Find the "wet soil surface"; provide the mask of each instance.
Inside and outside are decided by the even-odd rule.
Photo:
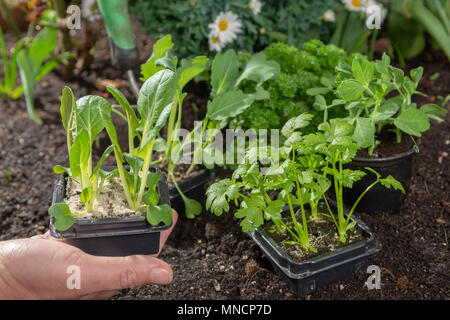
[[[414,161],[415,173],[408,186],[410,190],[399,213],[388,215],[357,214],[372,230],[383,245],[382,251],[369,258],[368,264],[378,265],[381,269],[382,290],[368,290],[364,285],[369,274],[361,273],[349,279],[318,290],[302,299],[448,299],[450,295],[448,233],[448,224],[450,208],[449,181],[450,118],[448,115],[444,123],[433,122],[431,129],[422,136],[420,154],[416,155]],[[99,90],[94,84],[97,79],[127,79],[123,73],[109,66],[109,53],[106,41],[102,40],[97,51],[94,64],[80,76],[69,81],[63,81],[57,73],[46,76],[37,86],[35,99],[38,113],[45,123],[37,125],[30,120],[25,109],[24,98],[15,101],[0,100],[0,240],[27,237],[46,232],[48,228],[48,208],[50,204],[56,175],[52,171],[54,164],[67,164],[68,158],[64,130],[60,123],[59,108],[59,96],[65,84],[71,86],[77,98],[86,94],[101,94],[112,101],[105,91]],[[248,236],[240,231],[239,223],[229,213],[219,218],[210,213],[204,213],[192,221],[181,216],[160,257],[172,266],[175,277],[173,283],[167,286],[152,285],[120,291],[113,299],[297,299],[286,284],[276,276],[261,252]],[[439,102],[438,96],[448,95],[450,85],[450,65],[442,60],[423,58],[425,73],[420,89],[430,96],[421,101]],[[192,96],[187,101],[195,101],[200,108],[197,115],[189,105],[185,108],[187,123],[205,111],[200,100]],[[151,39],[139,36],[138,41],[143,59],[149,56],[151,48]],[[123,91],[131,99],[131,90],[124,86]],[[437,80],[429,80],[437,72],[441,73]]]

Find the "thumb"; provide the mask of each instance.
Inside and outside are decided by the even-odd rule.
[[[159,284],[163,285],[171,283],[173,276],[173,272],[170,266],[163,261],[151,256],[143,255],[138,255],[123,257],[101,257],[86,255],[80,264],[81,276],[81,289],[87,293],[117,290],[151,284]]]

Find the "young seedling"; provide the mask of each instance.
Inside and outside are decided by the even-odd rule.
[[[361,171],[344,169],[343,165],[351,161],[360,147],[351,138],[352,127],[345,119],[333,119],[326,123],[321,124],[319,128],[323,133],[310,134],[303,136],[301,130],[308,126],[313,116],[305,113],[288,121],[281,131],[285,139],[283,146],[279,150],[280,160],[278,164],[270,157],[270,165],[263,176],[260,171],[263,166],[255,161],[255,155],[262,152],[257,147],[248,149],[243,163],[234,172],[231,179],[224,179],[212,185],[206,192],[207,198],[206,207],[219,216],[230,209],[228,202],[233,201],[238,208],[234,216],[243,219],[241,226],[245,233],[262,225],[265,220],[271,220],[279,231],[285,230],[292,236],[293,242],[300,245],[306,250],[316,251],[310,244],[308,226],[309,219],[319,219],[318,209],[320,200],[325,200],[330,215],[322,214],[334,221],[340,241],[346,243],[347,232],[355,226],[355,222],[349,221],[357,205],[363,196],[378,183],[404,192],[402,185],[390,175],[384,179],[372,169],[367,168],[377,176],[377,180],[362,193],[346,216],[343,203],[343,187],[350,187],[366,174]],[[325,195],[333,183],[336,195],[337,220]],[[289,209],[291,221],[288,225],[282,220],[281,211],[286,205]],[[275,201],[270,197],[268,191],[275,191],[278,195]],[[301,222],[297,218],[294,206],[299,207]],[[306,208],[310,207],[311,215],[307,217]]]
[[[360,201],[366,194],[371,189],[377,184],[380,183],[387,188],[391,187],[396,190],[400,190],[405,193],[403,185],[390,175],[383,179],[375,170],[368,168],[364,168],[376,175],[376,181],[367,187],[354,203],[349,212],[345,215],[343,196],[344,187],[351,188],[355,182],[360,180],[366,173],[360,170],[345,169],[344,165],[350,162],[355,156],[360,147],[352,140],[351,135],[353,128],[345,119],[333,119],[328,122],[320,124],[318,128],[321,132],[305,136],[302,143],[307,149],[314,150],[323,157],[323,162],[319,172],[333,183],[336,201],[337,219],[336,219],[324,192],[323,197],[329,211],[329,216],[335,224],[340,241],[343,243],[347,242],[346,233],[355,226],[356,222],[350,222],[350,219]]]
[[[49,210],[49,214],[55,218],[55,227],[59,230],[63,231],[68,229],[75,221],[75,217],[81,216],[89,212],[93,211],[95,204],[101,192],[104,182],[114,176],[116,172],[108,172],[101,169],[101,166],[113,150],[114,146],[110,146],[106,149],[95,167],[93,167],[92,154],[92,146],[95,139],[100,132],[104,129],[105,125],[102,119],[111,114],[111,105],[105,100],[99,97],[91,96],[84,97],[75,102],[74,95],[70,88],[65,87],[63,91],[61,103],[61,112],[62,122],[66,131],[70,168],[66,168],[59,165],[54,167],[54,172],[58,174],[67,174],[68,177],[79,184],[81,190],[80,199],[85,205],[85,209],[81,212],[75,213],[71,212],[69,206],[65,203],[58,203],[53,205]]]
[[[162,129],[165,125],[174,105],[174,99],[177,89],[177,78],[176,73],[169,69],[162,69],[151,76],[143,85],[139,92],[137,107],[139,118],[123,94],[117,89],[110,87],[108,89],[118,102],[125,113],[128,124],[128,137],[129,144],[127,153],[121,151],[118,141],[116,131],[109,115],[105,115],[104,121],[106,130],[113,144],[118,171],[130,209],[138,211],[147,209],[147,219],[153,225],[163,222],[169,226],[172,220],[172,212],[169,205],[158,205],[159,197],[155,187],[161,176],[150,171],[155,143]],[[130,166],[129,172],[124,168],[124,161]],[[139,137],[139,144],[135,146],[134,141],[137,136]]]
[[[380,142],[375,138],[387,124],[393,126],[397,137],[397,142],[401,142],[402,132],[411,136],[420,137],[423,132],[429,129],[430,125],[429,119],[444,121],[440,118],[448,112],[435,104],[426,104],[419,108],[412,101],[412,97],[416,94],[423,94],[416,91],[423,74],[422,66],[410,71],[410,77],[406,76],[403,71],[390,65],[390,59],[388,55],[384,54],[381,60],[372,62],[361,56],[355,56],[351,66],[342,63],[338,68],[337,85],[336,94],[343,102],[348,113],[347,120],[353,126],[352,136],[355,142],[362,148],[368,148],[369,154],[372,154],[374,149]]]

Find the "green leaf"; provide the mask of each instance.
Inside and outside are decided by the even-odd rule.
[[[261,53],[254,54],[246,64],[244,70],[236,81],[235,87],[236,89],[243,80],[250,80],[255,81],[259,85],[268,80],[272,78],[277,77],[280,73],[280,67],[278,63],[272,60],[268,60],[264,52],[259,52]]]
[[[169,34],[155,42],[153,47],[153,51],[151,57],[147,60],[148,61],[141,66],[141,75],[142,73],[141,81],[145,81],[147,80],[159,71],[164,69],[164,67],[158,66],[156,65],[156,61],[163,57],[167,51],[169,51],[173,46],[172,38],[170,34]]]
[[[192,59],[187,60],[183,59],[181,62],[181,66],[178,72],[179,76],[178,77],[178,87],[181,92],[184,86],[196,76],[205,70],[209,59],[205,56],[199,56]]]
[[[327,104],[325,98],[321,95],[317,95],[315,98],[315,100],[314,107],[319,110],[322,111],[326,109],[327,109]]]
[[[144,193],[142,200],[144,203],[150,206],[154,205],[155,206],[159,203],[160,199],[158,192],[155,189],[151,189]]]
[[[327,94],[329,91],[330,93],[330,89],[329,89],[325,87],[318,87],[316,88],[311,88],[306,91],[306,94],[312,96]]]
[[[355,80],[351,79],[347,80],[346,80],[339,85],[337,89],[337,95],[341,98],[345,100],[350,101],[359,99],[362,95],[364,91],[364,88],[361,83]]]
[[[137,174],[141,169],[144,163],[144,159],[140,158],[142,157],[132,155],[128,153],[123,153],[123,155],[127,163],[130,167],[131,170],[130,171],[134,173],[132,174]]]
[[[229,211],[229,207],[228,202],[226,197],[228,189],[230,185],[230,179],[223,179],[213,184],[207,189],[206,194],[207,197],[206,202],[206,209],[211,211],[213,213],[218,216],[222,215],[223,212]]]
[[[358,181],[367,174],[363,171],[357,170],[344,169],[340,178],[342,185],[348,188],[352,188],[353,187],[353,183]]]
[[[160,174],[159,174],[155,172],[151,172],[147,175],[146,186],[149,188],[155,188],[155,187],[161,178]]]
[[[169,52],[171,51],[166,51],[163,57],[155,61],[155,65],[158,66],[168,69],[175,72],[177,67],[178,62],[178,58],[174,56]]]
[[[75,222],[75,220],[71,213],[68,205],[64,203],[56,203],[49,208],[49,215],[53,217],[54,217],[55,221],[54,223],[55,227],[58,231],[64,231],[70,228]]]
[[[100,159],[97,164],[92,173],[92,176],[96,175],[99,171],[101,167],[104,162],[109,156],[113,151],[114,149],[114,145],[110,145],[107,149],[106,148],[102,155]]]
[[[20,76],[23,89],[25,94],[25,98],[26,106],[28,113],[33,120],[34,121],[39,124],[43,122],[39,117],[35,111],[34,104],[34,95],[35,79],[36,75],[33,70],[34,69],[30,55],[29,50],[24,49],[19,52],[17,57],[17,61],[19,68]]]
[[[355,127],[352,138],[353,138],[356,143],[362,148],[366,148],[372,146],[374,143],[375,135],[375,131],[372,125],[372,123],[371,119],[367,118],[356,118],[356,122]]]
[[[304,113],[294,118],[289,119],[283,127],[281,131],[283,135],[283,136],[288,137],[295,131],[301,128],[303,128],[309,125],[310,122],[313,118],[313,114]]]
[[[138,110],[141,117],[142,134],[141,151],[148,143],[148,142],[156,136],[164,125],[170,112],[170,110],[173,105],[177,88],[177,82],[176,75],[172,70],[165,69],[158,72],[148,79],[143,85],[139,93],[137,105]]]
[[[269,91],[265,90],[262,86],[258,86],[257,88],[256,86],[256,90],[254,94],[255,100],[259,101],[263,100],[267,100],[270,99],[270,95]]]
[[[147,220],[150,224],[154,226],[159,225],[162,221],[166,226],[170,226],[172,222],[173,215],[171,207],[168,204],[164,204],[159,206],[154,205],[150,205],[147,210]]]
[[[282,198],[277,198],[279,199],[270,202],[264,211],[264,215],[266,220],[279,221],[282,219],[281,213],[285,205],[285,203]]]
[[[196,200],[185,197],[183,199],[185,206],[185,213],[187,218],[192,219],[196,216],[201,214],[203,210],[201,203],[200,203],[197,201]]]
[[[332,119],[328,122],[324,123],[321,123],[318,127],[318,129],[325,132],[328,136],[329,141],[335,140],[335,139],[340,137],[349,136],[353,131],[353,126],[347,122],[347,120],[337,118],[339,119]]]
[[[255,100],[254,95],[245,94],[240,90],[236,91],[230,91],[220,96],[216,96],[213,101],[209,101],[207,107],[207,115],[210,119],[219,121],[226,120],[230,118],[235,117],[245,111]]]
[[[70,177],[71,173],[70,175],[70,169],[68,168],[63,167],[59,165],[56,165],[53,169],[53,171],[57,174],[62,174],[67,173]]]
[[[439,122],[443,122],[445,120],[441,118],[441,116],[443,117],[447,114],[447,110],[435,104],[424,104],[420,109],[420,111],[424,112],[429,118],[436,120]]]
[[[366,87],[369,85],[373,78],[374,74],[374,69],[375,69],[373,64],[367,60],[362,58],[354,58],[352,64],[352,71],[355,78],[357,80],[364,86]]]
[[[379,180],[382,185],[388,188],[392,187],[395,190],[400,190],[404,195],[405,193],[405,191],[401,183],[393,177],[390,174],[388,177]]]
[[[83,189],[80,195],[80,199],[83,203],[88,204],[92,198],[93,192],[93,188],[91,187],[86,187],[88,188]]]
[[[90,149],[91,143],[89,139],[89,134],[83,129],[76,137],[71,149],[69,153],[69,158],[71,173],[72,177],[76,178],[81,177],[82,174],[87,175],[88,162],[90,155]]]
[[[111,104],[105,99],[101,97],[89,95],[81,98],[76,102],[77,106],[77,131],[85,130],[89,135],[90,140],[90,144],[92,144],[97,136],[105,127],[105,123],[104,119],[110,119],[112,110]]]
[[[395,102],[391,100],[388,100],[380,106],[377,113],[375,114],[374,115],[373,120],[375,123],[389,119],[395,115],[400,108],[400,106]]]
[[[70,88],[66,86],[63,90],[62,95],[60,111],[63,125],[67,133],[72,128],[72,124],[74,117],[73,117],[76,106],[74,94]]]
[[[157,138],[154,143],[153,148],[154,151],[159,152],[164,152],[166,151],[168,146],[166,140],[162,138]]]
[[[235,212],[235,217],[243,220],[240,224],[241,227],[243,232],[249,232],[255,230],[253,229],[260,226],[264,223],[264,219],[262,209],[257,207],[250,207],[246,208],[241,208]]]
[[[229,49],[224,53],[218,53],[215,57],[212,63],[211,74],[211,85],[216,95],[219,95],[233,87],[239,74],[240,63],[236,54],[233,50]]]
[[[127,116],[128,125],[131,130],[131,132],[134,136],[134,134],[136,130],[139,126],[139,121],[132,107],[129,102],[120,90],[110,86],[107,86],[107,90],[111,93]]]
[[[394,121],[395,126],[404,132],[408,134],[420,137],[421,133],[429,129],[430,125],[429,120],[427,114],[420,110],[413,108],[408,108],[403,111]]]
[[[423,75],[424,71],[423,67],[420,66],[415,69],[412,69],[410,73],[411,77],[414,81],[417,84],[415,85],[419,84],[420,81]]]
[[[348,231],[352,229],[356,226],[356,221],[352,221],[354,222],[351,222],[347,225],[346,230],[347,231]]]

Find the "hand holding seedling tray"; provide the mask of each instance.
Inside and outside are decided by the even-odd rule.
[[[95,213],[95,206],[100,196],[105,182],[110,180],[121,185],[121,191],[124,195],[129,208],[138,219],[138,233],[148,233],[149,225],[157,227],[162,223],[168,228],[172,222],[172,211],[169,203],[167,183],[160,173],[150,166],[153,152],[153,145],[160,131],[165,124],[171,109],[176,90],[177,81],[174,72],[168,69],[164,69],[157,72],[145,82],[139,93],[138,110],[140,117],[139,121],[133,110],[119,91],[111,90],[120,102],[127,116],[130,139],[129,152],[125,153],[120,149],[115,128],[111,120],[112,107],[108,101],[100,97],[94,96],[83,97],[76,102],[72,91],[68,88],[64,88],[61,109],[62,121],[67,134],[67,142],[69,153],[70,169],[57,165],[54,170],[57,174],[63,174],[80,185],[80,199],[85,207],[79,212],[73,212],[61,196],[57,197],[49,210],[52,220],[54,233],[68,231],[72,231],[77,235],[82,232],[76,227],[70,228],[85,215],[89,213]],[[104,152],[99,162],[93,169],[92,156],[92,145],[96,136],[105,129],[113,143]],[[101,165],[114,150],[116,161],[117,169],[110,171],[101,170]],[[140,146],[134,147],[134,137],[139,133],[140,140]],[[111,212],[112,219],[120,214]],[[103,226],[103,230],[112,228]],[[124,166],[126,160],[128,168]],[[143,226],[146,231],[142,231]]]

